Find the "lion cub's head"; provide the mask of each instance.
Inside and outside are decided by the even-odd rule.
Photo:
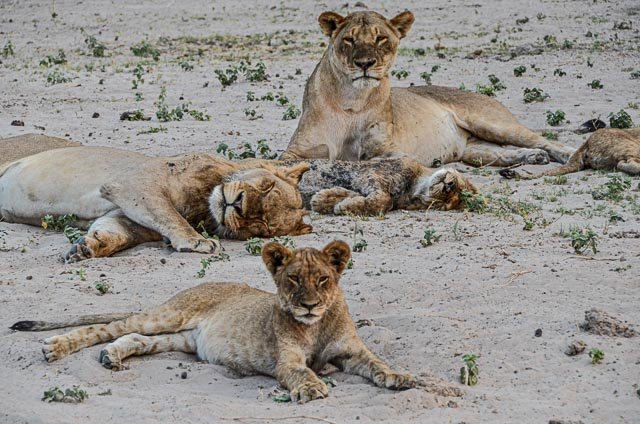
[[[350,79],[352,85],[357,88],[368,88],[377,87],[382,79],[387,77],[390,68],[395,60],[400,39],[406,36],[414,21],[414,15],[408,11],[404,12],[389,20],[375,12],[366,11],[353,13],[345,17],[333,12],[322,13],[319,18],[319,23],[325,34],[331,38],[331,44],[329,54],[329,59],[339,73]]]
[[[309,234],[313,228],[302,220],[308,213],[304,210],[301,195],[297,188],[298,183],[303,174],[310,168],[306,162],[287,168],[265,166],[238,171],[230,176],[225,183],[215,187],[209,198],[209,207],[217,226],[216,234],[229,238],[244,239],[255,237],[267,237]]]
[[[282,310],[292,315],[294,319],[305,324],[310,325],[319,321],[334,302],[340,291],[338,286],[340,276],[346,267],[351,253],[348,244],[342,241],[333,241],[324,247],[321,251],[313,248],[304,248],[291,250],[281,244],[273,242],[266,244],[262,250],[262,259],[271,273],[277,286],[277,294]]]
[[[480,192],[472,183],[456,170],[448,168],[444,168],[439,170],[428,176],[420,178],[414,186],[410,204],[406,209],[422,209],[433,207],[444,210],[460,209],[462,206],[463,196],[462,192],[468,192],[472,194],[476,194]]]

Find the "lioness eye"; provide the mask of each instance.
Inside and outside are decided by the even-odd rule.
[[[353,38],[349,37],[345,37],[343,40],[344,43],[350,46],[353,44],[354,40]]]
[[[378,36],[376,39],[376,44],[381,44],[387,41],[387,37],[383,36]]]
[[[324,276],[326,277],[321,277],[318,281],[318,286],[321,286],[328,282],[328,277]]]
[[[289,276],[288,278],[290,282],[297,286],[299,281],[297,276]]]

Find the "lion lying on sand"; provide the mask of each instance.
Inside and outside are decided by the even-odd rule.
[[[282,159],[303,159],[324,158],[346,160],[364,160],[372,158],[405,155],[429,167],[436,161],[443,163],[462,161],[475,166],[482,165],[506,166],[518,163],[545,164],[551,159],[564,163],[572,153],[573,149],[546,139],[521,125],[511,113],[498,102],[484,95],[439,86],[419,86],[404,88],[390,88],[389,71],[396,57],[400,39],[406,36],[414,21],[413,13],[406,11],[389,20],[378,13],[368,11],[353,13],[345,17],[332,12],[325,12],[319,16],[320,27],[331,40],[324,54],[307,83],[303,100],[303,111],[297,128]]]
[[[418,384],[413,375],[396,372],[367,348],[358,336],[338,281],[350,257],[350,247],[342,241],[333,241],[321,250],[306,248],[293,251],[278,243],[267,243],[262,250],[262,257],[276,284],[276,294],[270,293],[241,284],[223,283],[207,283],[182,291],[160,306],[119,320],[102,324],[104,316],[86,316],[53,324],[36,321],[22,321],[13,325],[11,329],[32,331],[88,324],[95,324],[46,339],[43,352],[47,361],[56,361],[84,348],[108,341],[112,341],[101,350],[99,358],[104,367],[117,371],[124,368],[123,362],[127,357],[170,351],[194,352],[201,359],[226,366],[243,375],[262,374],[273,376],[290,391],[292,400],[303,402],[326,397],[329,392],[328,387],[316,374],[329,362],[345,372],[363,376],[378,386],[394,390],[410,389]],[[442,384],[434,389],[442,396],[460,396],[459,389]]]

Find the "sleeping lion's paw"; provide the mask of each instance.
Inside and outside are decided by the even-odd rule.
[[[310,200],[312,211],[323,214],[334,214],[334,208],[338,203],[347,198],[352,197],[358,194],[341,187],[337,187],[329,189],[325,189],[318,191]]]
[[[522,161],[525,164],[531,164],[540,165],[549,164],[550,160],[549,154],[545,150],[539,149],[522,149],[526,151],[525,152]]]
[[[51,362],[55,361],[67,356],[71,353],[71,345],[70,341],[67,337],[63,336],[54,336],[49,338],[45,339],[44,344],[42,351],[46,361]]]
[[[207,239],[200,237],[196,238],[192,238],[175,241],[170,241],[174,249],[179,252],[193,252],[209,254],[216,254],[221,252],[221,245],[219,241],[214,239]]]
[[[117,349],[110,344],[100,351],[99,361],[104,367],[113,371],[119,371],[129,369],[125,366],[124,366],[121,359]]]
[[[296,387],[290,391],[290,395],[293,402],[305,403],[309,401],[317,399],[321,399],[327,397],[329,392],[327,387],[325,383],[320,380],[315,381],[308,381]]]
[[[71,263],[80,261],[96,257],[95,253],[99,245],[99,241],[89,236],[83,236],[74,244],[64,258],[66,263]]]
[[[380,374],[376,376],[374,381],[378,386],[393,390],[405,390],[415,388],[417,384],[416,378],[410,374],[406,374],[391,372],[389,373]]]

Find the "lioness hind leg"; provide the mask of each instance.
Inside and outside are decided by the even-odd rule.
[[[621,161],[617,164],[617,169],[628,174],[633,175],[640,175],[640,159],[636,160],[630,159],[631,160]]]
[[[196,344],[193,334],[193,330],[188,330],[177,333],[152,336],[146,336],[135,333],[126,335],[109,344],[101,351],[99,360],[104,367],[116,371],[127,369],[121,362],[126,358],[132,356],[137,356],[172,351],[179,351],[187,353],[196,353]]]
[[[156,232],[140,225],[132,221],[125,216],[118,210],[96,220],[89,229],[87,234],[77,241],[65,256],[65,261],[68,263],[96,257],[106,257],[118,252],[145,242],[156,241],[161,240],[161,236]]]
[[[525,148],[507,148],[486,142],[473,139],[466,146],[462,157],[462,161],[473,166],[509,166],[517,164],[545,164],[549,163],[549,156],[546,151],[538,148],[533,149]]]
[[[348,198],[361,196],[358,193],[341,187],[336,187],[334,188],[321,190],[312,196],[310,203],[313,211],[323,214],[333,214],[335,205]]]

